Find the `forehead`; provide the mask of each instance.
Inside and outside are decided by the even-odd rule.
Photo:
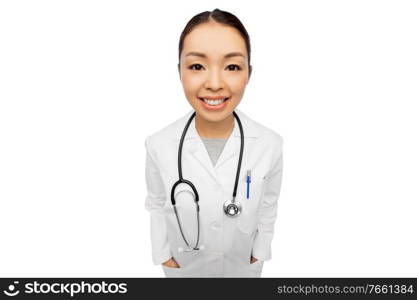
[[[238,30],[230,26],[213,22],[207,22],[209,23],[204,23],[197,26],[185,37],[183,48],[182,55],[186,55],[189,51],[196,52],[200,52],[204,53],[208,56],[224,55],[224,54],[232,52],[240,52],[247,56],[246,46],[245,41]]]

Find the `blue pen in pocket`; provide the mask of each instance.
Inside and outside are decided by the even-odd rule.
[[[248,170],[247,173],[246,181],[247,185],[246,198],[249,199],[250,191],[251,175],[251,170]]]

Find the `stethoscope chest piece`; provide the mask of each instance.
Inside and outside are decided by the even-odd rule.
[[[238,202],[230,200],[229,200],[224,203],[223,208],[226,215],[230,217],[235,217],[239,215],[241,213],[242,209],[241,204]]]

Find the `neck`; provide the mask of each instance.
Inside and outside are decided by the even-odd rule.
[[[195,120],[196,129],[200,137],[207,138],[228,138],[233,131],[234,123],[234,115],[232,114],[228,117],[222,121],[212,122],[208,120],[203,119],[196,113]]]

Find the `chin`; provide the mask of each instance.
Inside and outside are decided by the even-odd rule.
[[[233,113],[233,109],[232,111],[214,112],[208,112],[204,110],[199,109],[195,111],[199,116],[208,121],[213,122],[217,122],[222,121],[228,117]]]

